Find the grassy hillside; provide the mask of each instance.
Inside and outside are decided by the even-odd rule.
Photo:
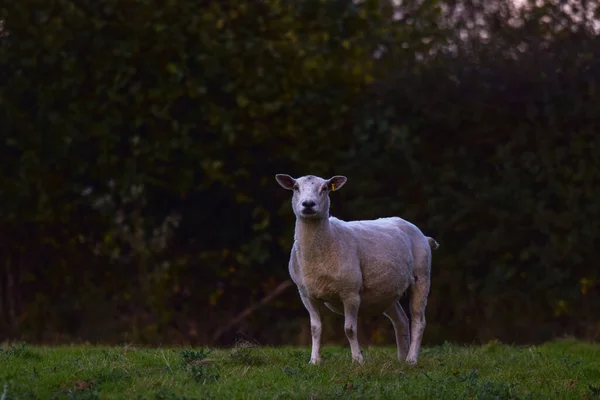
[[[365,366],[351,365],[349,348],[324,348],[324,363],[318,367],[308,365],[310,348],[266,348],[243,345],[227,350],[138,348],[129,346],[107,348],[88,346],[58,347],[35,347],[22,344],[5,345],[0,354],[0,396],[1,400],[18,399],[140,399],[171,400],[196,399],[333,399],[338,398],[405,399],[600,399],[600,344],[564,340],[531,347],[512,347],[497,343],[476,347],[460,347],[447,344],[423,349],[419,365],[413,368],[395,361],[395,348],[364,348]]]

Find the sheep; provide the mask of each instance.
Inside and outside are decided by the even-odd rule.
[[[344,329],[351,348],[352,362],[363,364],[364,360],[359,345],[357,335],[357,319],[359,312],[363,315],[375,315],[383,313],[392,323],[395,333],[398,359],[412,365],[416,364],[425,324],[425,310],[430,287],[431,252],[440,246],[433,238],[425,236],[415,225],[398,217],[391,217],[359,221],[344,221],[329,215],[330,203],[329,193],[340,189],[347,181],[346,177],[337,175],[327,180],[313,175],[304,176],[296,179],[286,174],[276,174],[276,181],[285,189],[293,191],[292,208],[296,218],[294,241],[289,262],[289,272],[292,280],[298,288],[301,300],[309,313],[312,337],[311,364],[319,364],[321,360],[320,348],[322,327],[321,318],[322,304],[337,314],[345,315]],[[399,302],[400,297],[410,289],[411,328],[409,337],[408,319]]]

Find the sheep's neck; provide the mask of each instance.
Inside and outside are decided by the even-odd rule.
[[[295,234],[295,238],[297,242],[300,258],[304,261],[309,263],[320,260],[328,254],[328,250],[332,243],[332,237],[330,227],[329,218],[314,220],[304,220],[298,219],[296,223]]]

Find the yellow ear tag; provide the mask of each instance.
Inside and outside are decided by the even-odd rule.
[[[333,182],[331,185],[331,190],[334,191],[335,191],[335,185]]]

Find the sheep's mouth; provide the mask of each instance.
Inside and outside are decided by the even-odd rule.
[[[315,210],[311,208],[305,208],[302,210],[302,214],[308,216],[312,216],[316,214],[317,213],[316,210]]]

